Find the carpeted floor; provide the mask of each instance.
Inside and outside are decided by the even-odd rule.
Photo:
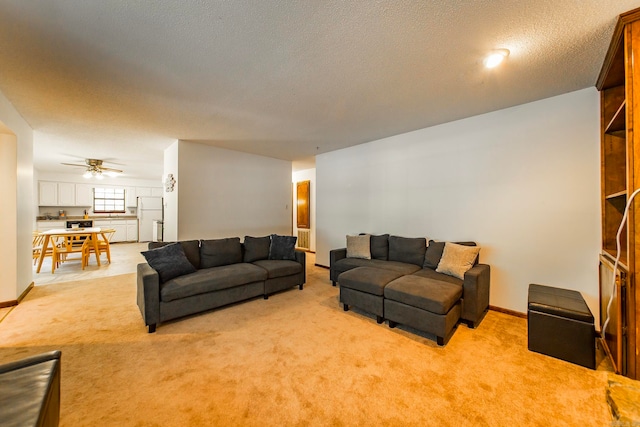
[[[53,349],[62,349],[62,426],[282,426],[421,425],[448,426],[611,426],[611,418],[605,399],[607,374],[527,351],[526,320],[491,311],[475,331],[460,325],[448,345],[442,348],[429,339],[399,328],[393,330],[358,311],[344,312],[338,302],[338,288],[331,287],[327,270],[311,267],[304,291],[294,288],[266,299],[257,299],[159,326],[155,334],[147,334],[135,301],[135,274],[38,286],[0,322],[0,364]]]

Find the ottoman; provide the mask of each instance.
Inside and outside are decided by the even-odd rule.
[[[579,292],[535,284],[529,284],[527,320],[528,318],[528,350],[544,354],[592,369],[596,369],[595,344],[595,333],[594,318],[589,308]]]
[[[382,323],[384,318],[384,306],[383,299],[385,286],[390,282],[402,276],[402,273],[381,269],[369,267],[358,267],[344,272],[339,275],[340,291],[340,301],[344,306],[344,311],[349,311],[349,304],[376,315],[377,323]]]
[[[435,335],[437,344],[441,346],[446,344],[452,336],[461,314],[461,306],[462,286],[429,278],[411,275],[407,275],[394,280],[384,288],[384,309],[385,317],[389,322],[389,327],[394,328],[398,323],[403,324],[424,332]]]

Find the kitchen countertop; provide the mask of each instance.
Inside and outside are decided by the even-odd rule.
[[[137,219],[137,215],[114,215],[110,216],[89,216],[86,220],[117,220],[120,219],[125,220],[129,219],[130,220]],[[57,221],[71,221],[84,220],[86,219],[82,216],[75,216],[55,217],[48,219],[42,216],[38,216],[37,219],[38,222]]]

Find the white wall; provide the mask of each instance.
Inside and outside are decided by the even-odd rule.
[[[178,197],[182,181],[179,175],[178,163],[178,156],[179,140],[164,150],[164,168],[163,179],[167,178],[168,174],[173,174],[176,183],[172,192],[165,192],[164,199],[164,217],[163,241],[178,241]],[[187,178],[188,170],[185,174],[185,178]]]
[[[594,87],[579,91],[462,120],[416,131],[317,156],[316,161],[317,189],[317,264],[329,266],[329,249],[345,247],[345,235],[358,232],[389,233],[408,237],[425,236],[439,240],[475,240],[482,246],[480,261],[491,265],[491,305],[526,313],[527,289],[530,282],[578,290],[582,293],[595,316],[599,315],[597,266],[600,245],[599,162],[599,97]]]
[[[0,255],[0,269],[4,277],[0,282],[0,302],[15,301],[32,282],[31,254],[32,246],[32,233],[35,222],[33,206],[33,131],[2,93],[0,93],[0,130],[1,138],[0,175],[3,185],[0,191],[0,226],[2,230],[1,239],[6,248],[7,254]]]
[[[193,142],[178,141],[177,160],[178,158],[177,183],[177,207],[167,206],[167,211],[177,208],[177,225],[175,233],[177,240],[219,238],[227,237],[262,236],[274,233],[279,234],[291,234],[292,201],[291,186],[291,162],[213,147]],[[166,169],[164,175],[175,172]]]
[[[310,181],[310,236],[309,249],[312,253],[316,251],[316,173],[315,168],[292,172],[293,190],[293,209],[292,213],[293,223],[293,235],[297,235],[297,206],[296,183],[303,181]]]

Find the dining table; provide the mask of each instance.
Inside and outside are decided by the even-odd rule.
[[[63,236],[89,237],[91,240],[96,258],[97,264],[100,267],[100,253],[97,239],[97,235],[101,233],[101,227],[90,227],[88,228],[76,228],[56,229],[52,229],[44,231],[40,234],[44,235],[43,249],[40,254],[36,273],[40,273],[41,267],[48,247],[53,238]]]

